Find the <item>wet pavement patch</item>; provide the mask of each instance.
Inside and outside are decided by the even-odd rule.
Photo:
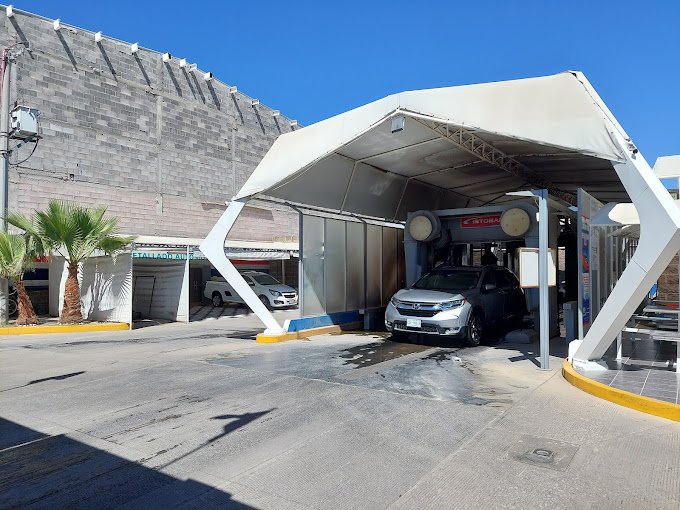
[[[432,347],[405,343],[400,343],[387,340],[385,341],[355,346],[346,349],[340,353],[339,358],[345,360],[344,365],[350,365],[354,368],[363,368],[381,363],[407,355],[422,352],[430,349]]]
[[[455,353],[461,349],[448,349],[446,350],[438,350],[431,353],[421,358],[422,360],[426,361],[430,360],[435,361],[440,366],[442,362],[455,361],[460,361],[460,358],[454,357],[454,353]]]

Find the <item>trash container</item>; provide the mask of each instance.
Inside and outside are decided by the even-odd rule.
[[[578,338],[578,310],[577,301],[571,301],[563,303],[563,317],[565,328],[565,338],[567,343]]]

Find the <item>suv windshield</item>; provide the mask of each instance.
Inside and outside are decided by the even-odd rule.
[[[413,288],[419,289],[432,290],[448,291],[458,292],[468,290],[475,288],[480,276],[480,271],[454,271],[438,271],[427,274],[414,284]]]
[[[281,283],[271,276],[266,274],[262,274],[260,275],[250,275],[253,280],[262,285],[277,285]]]

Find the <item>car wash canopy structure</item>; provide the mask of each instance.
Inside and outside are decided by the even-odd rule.
[[[573,358],[584,363],[600,358],[655,279],[678,250],[680,216],[669,195],[596,92],[580,72],[567,72],[547,77],[398,93],[278,138],[200,248],[227,279],[237,281],[240,277],[223,256],[224,239],[246,201],[253,197],[285,203],[303,210],[314,210],[362,221],[404,222],[409,212],[423,210],[486,207],[517,199],[507,193],[524,190],[543,190],[563,204],[576,206],[576,193],[581,187],[600,202],[634,202],[640,216],[642,235],[639,247]],[[253,294],[245,299],[272,333],[282,329]],[[248,295],[248,286],[239,286]]]

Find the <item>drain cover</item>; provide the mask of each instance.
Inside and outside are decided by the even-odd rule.
[[[556,441],[548,438],[544,438],[524,435],[516,444],[512,446],[508,452],[507,457],[511,458],[520,462],[538,467],[562,471],[566,470],[578,449],[577,445]]]
[[[542,448],[536,448],[524,454],[525,459],[531,462],[542,463],[551,463],[555,460],[555,455],[553,451],[548,449]]]

